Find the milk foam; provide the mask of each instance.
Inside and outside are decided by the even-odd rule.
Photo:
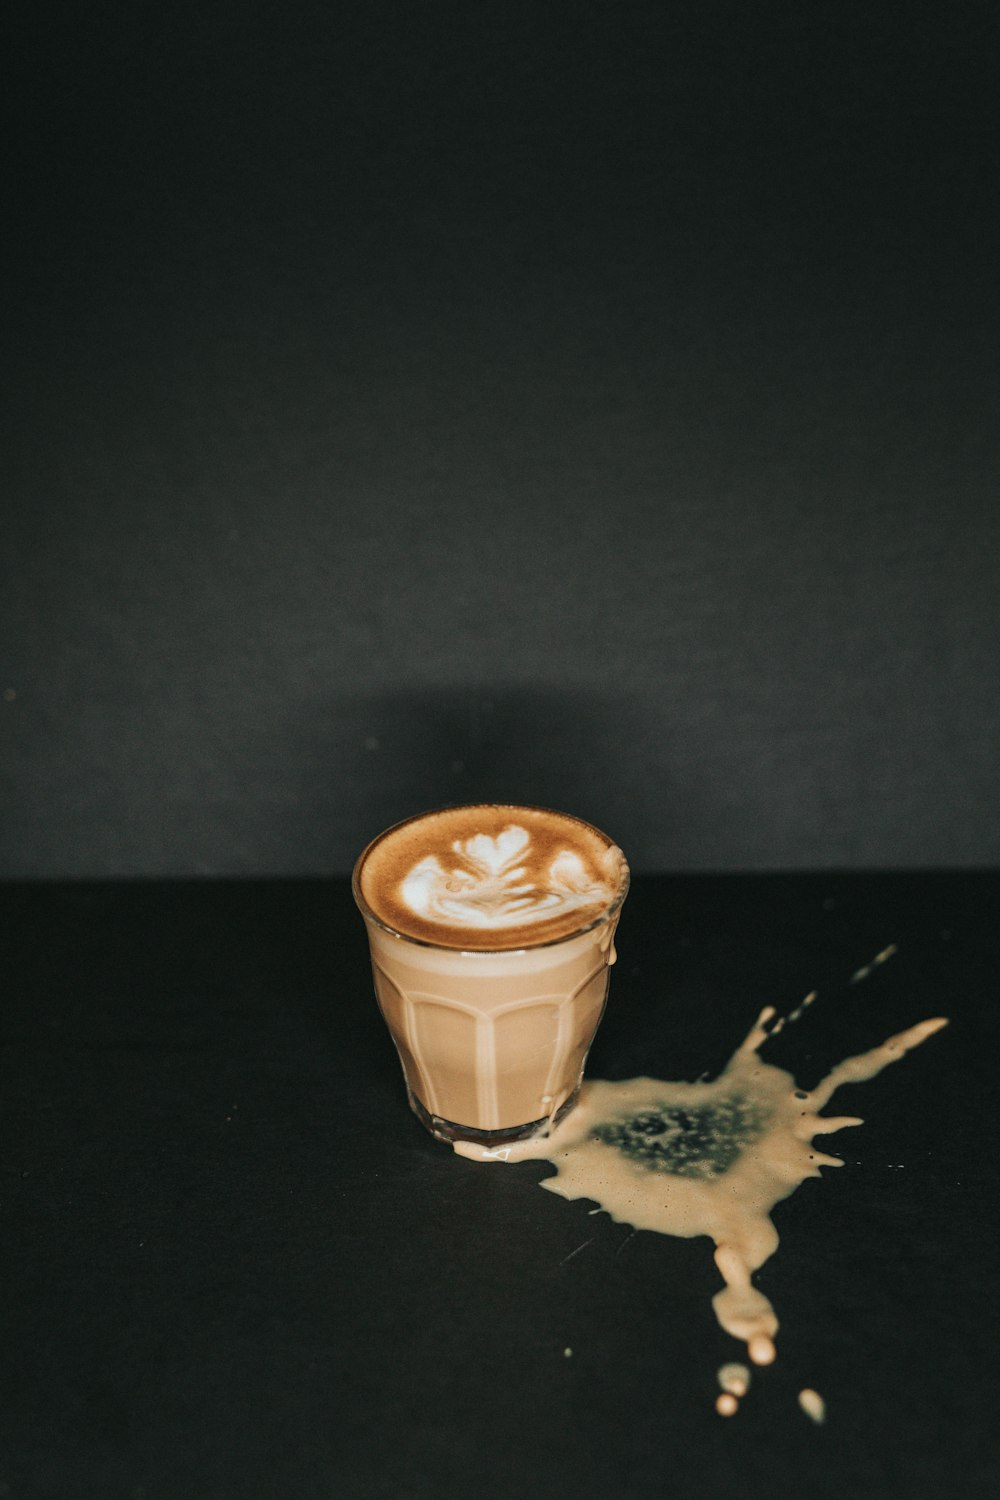
[[[591,906],[610,905],[616,891],[609,882],[591,878],[579,853],[571,849],[560,849],[537,878],[532,879],[523,860],[531,851],[531,837],[526,829],[512,822],[495,837],[482,833],[451,843],[457,861],[447,868],[436,855],[427,855],[414,866],[400,884],[402,899],[415,916],[450,927],[487,929],[493,931],[536,923]]]
[[[507,949],[558,941],[610,913],[623,900],[629,876],[623,854],[608,837],[580,819],[548,810],[516,805],[484,804],[438,810],[398,825],[373,843],[359,862],[355,888],[378,919],[397,932],[427,942],[458,948]]]

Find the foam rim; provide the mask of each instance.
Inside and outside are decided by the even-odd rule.
[[[377,845],[404,827],[442,813],[454,811],[474,811],[479,808],[500,809],[545,814],[581,825],[607,842],[609,848],[619,848],[608,835],[585,819],[553,809],[532,804],[495,802],[481,802],[470,804],[448,804],[430,809],[401,820],[384,830],[367,844],[355,863],[352,874],[352,895],[363,916],[384,932],[402,941],[440,952],[486,958],[500,954],[526,953],[557,946],[577,938],[596,928],[618,912],[625,900],[630,887],[630,871],[627,860],[621,850],[622,876],[620,887],[614,900],[590,921],[566,934],[537,943],[504,948],[461,949],[451,945],[417,937],[392,926],[374,911],[364,897],[361,887],[361,871],[369,855]]]

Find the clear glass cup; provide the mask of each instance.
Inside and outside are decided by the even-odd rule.
[[[615,962],[614,934],[628,887],[628,867],[622,857],[619,888],[606,908],[576,929],[555,939],[506,949],[443,946],[394,929],[374,911],[362,892],[361,873],[370,852],[395,829],[388,830],[367,846],[355,866],[352,891],[367,926],[376,995],[401,1061],[411,1108],[428,1130],[442,1142],[467,1141],[489,1148],[525,1138],[557,1122],[573,1105],[581,1084],[585,1061],[606,1004],[610,966]],[[613,849],[612,840],[586,825]]]

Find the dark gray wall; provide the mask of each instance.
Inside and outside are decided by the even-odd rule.
[[[394,818],[439,802],[496,796],[562,805],[606,825],[642,868],[975,864],[997,860],[997,183],[994,6],[702,4],[536,4],[71,6],[24,23],[7,100],[15,182],[4,249],[7,316],[0,722],[5,776],[0,873],[30,875],[344,871],[364,840]]]

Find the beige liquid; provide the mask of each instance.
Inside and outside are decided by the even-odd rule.
[[[789,1017],[780,1018],[768,1007],[718,1078],[708,1083],[667,1082],[645,1077],[615,1083],[596,1081],[583,1085],[576,1108],[549,1135],[490,1151],[459,1142],[456,1151],[479,1160],[549,1159],[558,1171],[540,1185],[568,1199],[589,1198],[618,1222],[679,1237],[710,1236],[723,1285],[712,1301],[720,1326],[745,1343],[751,1363],[762,1366],[773,1362],[778,1319],[770,1300],[752,1282],[753,1273],[774,1253],[779,1241],[770,1212],[807,1178],[820,1176],[821,1166],[843,1166],[841,1160],[814,1147],[815,1137],[863,1123],[857,1116],[824,1116],[820,1112],[841,1085],[869,1080],[948,1024],[942,1017],[921,1022],[866,1052],[840,1062],[811,1092],[799,1089],[792,1074],[762,1062],[758,1051],[768,1036],[802,1013],[815,998],[812,994]],[[732,1416],[750,1379],[739,1390],[741,1366],[725,1366],[720,1374],[719,1414]],[[809,1390],[799,1399],[803,1410],[817,1423],[826,1413],[820,1396]]]
[[[740,1400],[750,1388],[751,1373],[747,1366],[740,1363],[727,1363],[719,1369],[717,1378],[720,1386],[720,1395],[716,1398],[715,1408],[718,1414],[725,1417],[733,1416],[737,1412]]]
[[[822,1396],[810,1387],[800,1391],[798,1398],[799,1405],[805,1414],[817,1425],[822,1425],[826,1418],[826,1405]]]
[[[487,1132],[517,1129],[556,1117],[580,1087],[585,1059],[605,1006],[610,966],[615,962],[614,917],[574,938],[549,946],[514,952],[461,952],[411,944],[369,923],[373,972],[377,999],[399,1053],[411,1101],[419,1105],[434,1132],[450,1139],[449,1124]]]

